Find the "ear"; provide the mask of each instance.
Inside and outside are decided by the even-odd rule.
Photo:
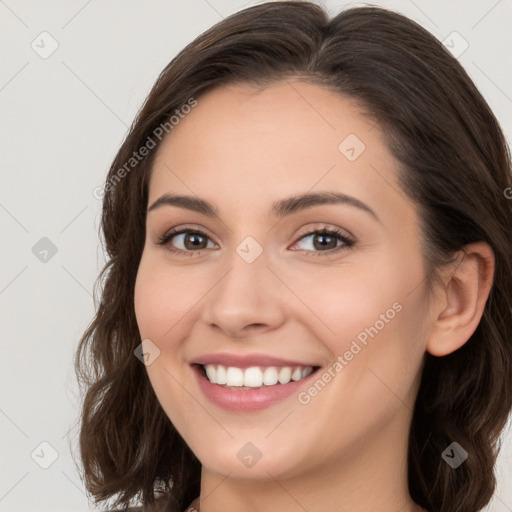
[[[443,278],[444,285],[437,293],[435,304],[432,308],[432,325],[426,348],[429,353],[435,356],[443,356],[453,352],[466,343],[475,331],[481,319],[487,299],[490,293],[494,276],[495,262],[494,254],[490,246],[484,242],[475,242],[464,247],[459,256],[455,269],[451,268]]]

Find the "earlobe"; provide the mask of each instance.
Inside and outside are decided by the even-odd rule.
[[[491,290],[494,275],[495,261],[494,254],[490,246],[485,242],[475,242],[464,247],[453,268],[451,268],[444,280],[444,288],[438,292],[438,297],[432,311],[432,324],[426,348],[429,353],[435,356],[443,356],[453,352],[466,343],[475,331],[480,321]]]

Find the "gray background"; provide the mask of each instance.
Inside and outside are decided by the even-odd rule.
[[[193,38],[229,14],[260,1],[209,0],[173,1],[81,0],[44,2],[33,0],[0,0],[1,69],[0,74],[2,185],[0,193],[0,220],[2,232],[2,264],[0,268],[0,309],[2,317],[2,339],[0,415],[1,442],[0,487],[0,512],[94,511],[70,455],[76,444],[79,396],[71,362],[77,342],[93,315],[92,285],[105,260],[98,236],[101,202],[95,195],[129,126],[160,70]],[[372,3],[398,10],[420,23],[443,41],[449,36],[457,53],[461,61],[500,120],[509,140],[512,128],[512,69],[510,65],[512,0],[488,1],[376,1]],[[498,466],[499,487],[488,510],[495,512],[512,511],[512,436],[510,430],[504,438]],[[363,2],[323,1],[334,14],[342,7],[363,4]],[[54,53],[47,55],[57,43]]]

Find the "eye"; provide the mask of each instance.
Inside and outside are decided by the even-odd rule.
[[[323,255],[326,253],[331,254],[351,247],[355,244],[355,240],[338,230],[325,227],[324,228],[312,231],[302,236],[296,243],[298,243],[302,240],[311,239],[310,242],[305,244],[310,249],[305,249],[308,256],[313,255],[318,256]],[[341,245],[337,244],[342,241]]]
[[[198,229],[185,227],[180,229],[174,229],[158,238],[157,245],[168,246],[168,250],[174,253],[191,256],[194,254],[200,253],[207,248],[209,237],[206,233]],[[311,242],[305,245],[310,249],[303,249],[308,255],[314,255],[319,256],[326,253],[331,254],[351,247],[355,244],[355,240],[338,230],[326,227],[311,231],[300,237],[294,245],[308,238],[312,238]],[[185,245],[183,249],[174,247],[171,243],[175,238]],[[341,245],[337,244],[341,241]]]
[[[200,230],[193,228],[181,228],[183,229],[171,230],[158,239],[157,245],[167,246],[170,245],[171,240],[175,238],[180,240],[180,242],[184,244],[184,249],[181,249],[173,247],[168,247],[169,251],[180,254],[188,255],[190,256],[201,251],[206,248],[205,243],[210,237]]]

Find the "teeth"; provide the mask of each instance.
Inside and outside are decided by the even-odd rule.
[[[226,370],[223,366],[219,365],[215,374],[214,378],[216,378],[216,383],[221,385],[226,384],[227,380],[226,379]],[[209,365],[207,366],[211,366],[213,365]]]
[[[268,386],[277,384],[279,375],[276,368],[274,367],[267,367],[263,373],[263,384],[267,385]]]
[[[232,367],[228,367],[226,374],[226,384],[230,386],[244,386],[244,372],[240,368]]]
[[[302,377],[302,373],[301,368],[297,367],[291,374],[291,380],[296,381],[301,379]]]
[[[292,372],[291,368],[287,367],[284,367],[280,370],[278,379],[281,384],[285,384],[290,382],[291,378]]]
[[[313,372],[313,367],[271,367],[261,368],[256,366],[247,368],[245,370],[235,367],[226,367],[222,365],[209,365],[203,365],[208,378],[212,383],[232,387],[242,387],[257,388],[263,385],[267,386],[276,385],[277,383],[284,384],[302,379]]]
[[[263,375],[261,370],[257,367],[251,367],[246,369],[243,373],[243,385],[247,387],[261,387],[263,383]],[[242,374],[242,370],[238,370],[241,372]]]
[[[313,369],[312,367],[309,367],[302,370],[302,379],[311,373],[312,373]]]

